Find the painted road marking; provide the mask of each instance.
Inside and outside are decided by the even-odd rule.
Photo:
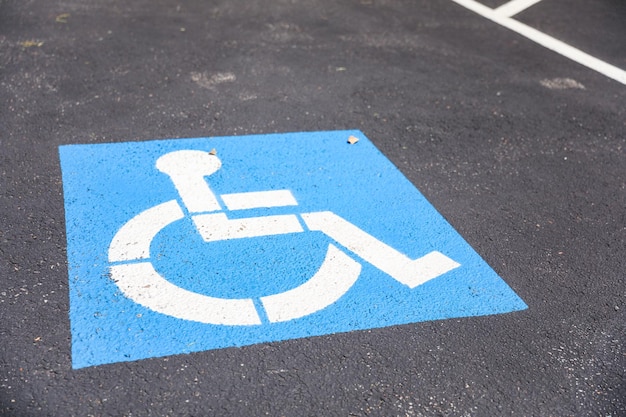
[[[303,213],[303,217],[310,230],[316,230],[322,232],[379,269],[410,288],[414,288],[434,278],[460,266],[457,262],[438,252],[434,251],[413,261],[403,254],[373,237],[357,227],[331,212]]]
[[[164,227],[183,218],[184,214],[176,202],[173,200],[145,210],[130,221],[124,224],[115,235],[109,247],[108,258],[110,262],[117,262],[132,261],[149,258],[150,246],[153,239]]]
[[[529,39],[536,43],[576,62],[623,84],[626,84],[626,71],[599,59],[576,48],[514,19],[508,16],[506,9],[492,9],[474,0],[451,0],[456,3],[480,15]]]
[[[494,9],[494,12],[504,17],[511,17],[523,11],[542,0],[512,0]]]
[[[287,206],[293,206],[297,205],[295,198],[289,190],[275,190],[273,191],[251,192],[243,193],[225,194],[221,196],[222,199],[229,210],[237,210],[257,208],[265,208]]]
[[[207,138],[93,145],[73,145],[60,147],[66,210],[70,287],[70,316],[72,328],[72,359],[74,368],[144,358],[445,318],[504,313],[527,307],[384,156],[359,131],[340,131],[217,138]],[[346,138],[357,137],[359,142],[349,146]],[[274,147],[281,152],[259,152]]]
[[[312,278],[300,286],[281,293],[260,298],[270,322],[283,322],[306,316],[318,311],[336,302],[353,286],[359,276],[361,269],[361,264],[355,261],[333,245],[329,244],[327,255],[320,269]]]
[[[254,306],[254,300],[230,300],[195,294],[171,284],[148,263],[115,265],[111,269],[111,278],[126,296],[151,310],[181,319],[219,325],[244,325],[261,324],[260,316],[251,313],[250,306]],[[412,260],[332,212],[314,212],[301,215],[309,230],[322,232],[369,263],[412,289],[461,265],[438,252],[432,252],[416,260]],[[335,302],[349,290],[358,277],[361,267],[330,243],[327,255],[320,269],[310,280],[296,288],[260,299],[270,322],[287,321],[317,312]],[[223,164],[214,153],[194,150],[181,150],[165,154],[156,161],[156,168],[169,176],[189,212],[220,209],[219,204],[206,179],[219,170]],[[114,262],[147,259],[152,241],[161,230],[183,217],[183,212],[174,200],[147,209],[124,224],[113,238],[109,247],[109,260]],[[229,219],[224,212],[206,214],[195,214],[191,216],[198,233],[205,242],[260,237],[304,232],[296,215],[271,215],[248,218]],[[270,190],[225,195],[228,207],[247,208],[294,206],[298,203],[289,190]]]
[[[209,324],[238,326],[243,325],[259,325],[261,322],[252,299],[228,299],[213,297],[187,290],[170,282],[157,272],[151,262],[113,264],[110,269],[111,278],[122,292],[131,300],[152,310],[175,318]]]
[[[212,174],[221,168],[221,161],[214,155],[209,152],[196,151],[192,150],[182,150],[169,153],[159,158],[156,163],[156,168],[170,177],[188,211],[192,213],[197,212],[208,212],[220,210],[221,208],[216,198],[206,182],[204,181],[204,177]]]
[[[218,214],[207,214],[194,216],[193,219],[195,225],[205,242],[235,239],[240,238],[247,238],[267,236],[302,232],[303,230],[296,216],[294,215],[278,215],[252,218],[234,219],[228,219],[226,214],[220,213]]]

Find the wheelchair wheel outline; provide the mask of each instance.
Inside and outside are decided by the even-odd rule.
[[[175,199],[153,207],[142,212],[123,225],[113,238],[109,247],[109,257],[111,278],[126,297],[145,307],[157,312],[181,319],[219,325],[261,325],[262,321],[252,298],[232,299],[213,297],[187,290],[171,283],[156,271],[150,260],[150,242],[165,227],[184,218],[184,213]],[[347,292],[357,280],[361,270],[361,264],[355,261],[334,245],[329,243],[325,258],[315,275],[301,285],[281,293],[260,297],[266,316],[271,323],[291,320],[311,314],[333,304]]]

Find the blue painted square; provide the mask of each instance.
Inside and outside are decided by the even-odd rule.
[[[359,131],[335,131],[66,146],[60,147],[66,216],[73,368],[124,361],[447,318],[496,314],[525,309],[526,305],[441,216],[418,191]],[[216,164],[206,176],[199,173],[187,156]],[[163,155],[173,155],[178,162],[164,162]],[[350,136],[359,140],[349,145]]]

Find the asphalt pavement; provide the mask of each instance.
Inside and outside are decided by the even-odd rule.
[[[478,4],[465,0],[258,1],[142,0],[0,0],[0,407],[0,416],[39,416],[626,416],[626,78],[626,4],[618,0],[574,0],[512,1],[484,0]],[[146,144],[159,139],[222,137],[342,130],[364,134],[357,146],[371,143],[401,172],[526,305],[501,314],[464,315],[291,338],[106,363],[77,367],[71,344],[81,339],[69,318],[72,275],[68,273],[68,229],[68,185],[59,152],[65,145]],[[95,177],[83,158],[85,178]]]

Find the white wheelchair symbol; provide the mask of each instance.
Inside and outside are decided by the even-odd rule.
[[[311,231],[320,231],[346,249],[412,289],[461,265],[436,250],[414,261],[330,211],[301,213],[302,224],[295,214],[229,219],[205,179],[221,168],[221,162],[217,156],[204,151],[182,150],[165,154],[156,161],[156,168],[170,177],[197,230],[205,242],[305,232],[302,223]],[[185,214],[177,200],[170,200],[141,212],[126,223],[116,233],[109,246],[110,275],[125,296],[151,310],[181,319],[217,325],[261,325],[262,321],[252,298],[230,299],[213,297],[187,290],[171,283],[157,272],[150,261],[150,245],[155,236],[168,225],[184,218]],[[359,277],[362,265],[333,244],[329,244],[325,258],[317,272],[309,280],[297,287],[284,292],[259,298],[269,323],[283,322],[306,316],[333,304],[349,290]],[[288,189],[220,195],[221,199],[228,210],[290,206],[298,206],[297,201]]]

